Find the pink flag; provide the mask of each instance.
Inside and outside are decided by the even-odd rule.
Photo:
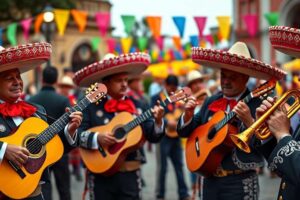
[[[251,14],[247,14],[249,15],[244,15],[243,18],[245,22],[248,34],[252,37],[253,37],[257,34],[258,30],[258,16],[254,14],[255,15]]]
[[[161,36],[160,36],[155,39],[158,46],[161,52],[163,50],[164,46],[164,38]]]
[[[97,12],[95,15],[96,22],[99,29],[100,33],[101,36],[105,36],[107,32],[107,30],[110,25],[110,13],[108,12]]]
[[[116,43],[115,39],[113,38],[108,38],[107,41],[108,51],[109,53],[113,53],[115,51]]]
[[[29,37],[29,32],[32,21],[32,18],[27,18],[29,19],[25,19],[20,22],[23,29],[23,34],[26,41],[28,41]]]
[[[203,35],[203,31],[205,27],[207,17],[203,16],[198,16],[200,17],[194,17],[194,19],[197,25],[199,33],[199,36],[202,37]]]
[[[205,40],[211,44],[212,46],[214,44],[214,40],[212,35],[210,34],[208,35],[204,35]]]

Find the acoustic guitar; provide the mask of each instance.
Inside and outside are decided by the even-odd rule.
[[[72,112],[81,111],[87,107],[91,103],[101,100],[107,94],[107,89],[105,85],[96,83],[88,90],[88,94],[76,105],[70,109],[70,111],[64,114],[50,126],[40,118],[34,117],[27,118],[18,128],[16,132],[8,137],[0,138],[0,141],[24,147],[26,147],[30,153],[29,157],[25,165],[19,168],[15,163],[4,159],[0,165],[0,191],[7,196],[14,199],[23,199],[29,196],[37,188],[43,172],[45,168],[59,160],[63,156],[64,148],[62,142],[57,134],[59,132],[66,126],[69,121],[69,116]]]
[[[100,134],[108,133],[112,133],[118,141],[117,143],[108,147],[101,147],[97,150],[86,149],[84,148],[80,148],[81,157],[87,168],[94,173],[109,175],[113,174],[118,171],[121,165],[124,161],[128,153],[133,151],[137,149],[142,146],[145,140],[144,139],[141,127],[139,125],[146,120],[153,116],[152,115],[151,108],[134,119],[131,113],[126,112],[122,112],[117,115],[106,125],[98,126],[88,130],[92,132],[97,132]],[[184,99],[191,95],[191,89],[186,87],[178,91],[174,94],[163,101],[161,103],[164,107],[168,104]]]
[[[186,148],[186,161],[188,169],[192,172],[196,172],[207,177],[212,175],[220,165],[225,155],[227,155],[232,149],[234,145],[229,136],[229,134],[237,134],[236,128],[228,123],[237,115],[232,111],[227,115],[222,111],[217,111],[208,122],[204,124],[197,127],[187,139]],[[276,84],[276,80],[271,79],[271,80],[263,84],[257,88],[244,98],[243,101],[248,104],[250,100],[255,97],[259,97],[273,90]]]

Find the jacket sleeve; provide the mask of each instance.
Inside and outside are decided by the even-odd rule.
[[[295,185],[299,185],[300,183],[300,142],[293,140],[291,136],[287,136],[282,139],[281,139],[272,152],[268,160],[269,166],[270,169],[276,171],[279,175],[293,183]]]

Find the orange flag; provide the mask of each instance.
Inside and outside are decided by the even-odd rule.
[[[148,16],[147,15],[146,20],[150,29],[152,33],[155,38],[159,38],[161,34],[161,17],[157,16]]]
[[[178,51],[180,50],[182,46],[181,45],[181,38],[178,36],[173,36],[173,42],[175,46]]]
[[[59,33],[59,35],[63,36],[64,34],[67,23],[68,23],[70,11],[69,10],[59,9],[54,9],[55,19],[58,29]]]
[[[38,15],[37,16],[34,23],[34,29],[35,33],[39,33],[40,31],[41,24],[43,23],[43,18],[44,14],[42,13]]]
[[[75,22],[77,25],[80,32],[84,32],[87,22],[87,17],[88,13],[86,11],[82,11],[73,9],[72,11],[71,9],[71,13]]]

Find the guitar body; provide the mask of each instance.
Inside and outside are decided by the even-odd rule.
[[[114,133],[115,137],[118,138],[118,143],[109,147],[103,147],[105,152],[106,156],[102,155],[99,150],[95,150],[80,148],[81,156],[84,162],[88,169],[94,173],[97,173],[105,175],[110,175],[118,171],[121,165],[124,161],[128,153],[133,151],[139,148],[144,143],[144,139],[141,127],[139,125],[126,134],[121,138],[116,135],[118,128],[122,127],[129,122],[133,120],[133,116],[127,112],[122,112],[117,115],[106,125],[94,127],[88,130],[94,132],[99,132],[99,134],[110,133]]]
[[[0,165],[0,191],[7,196],[14,199],[22,199],[27,197],[34,192],[38,185],[43,172],[45,168],[59,160],[63,154],[64,149],[61,141],[58,135],[57,135],[49,141],[37,154],[31,154],[27,162],[21,169],[24,173],[26,177],[22,178],[20,176],[13,168],[5,158]],[[0,141],[25,147],[27,142],[33,139],[48,127],[48,123],[39,118],[32,117],[27,119],[23,122],[15,133],[10,136],[4,138],[0,138]]]
[[[165,119],[170,120],[174,120],[178,121],[178,120],[182,113],[182,110],[178,108],[177,107],[173,113],[168,113],[165,115]],[[167,127],[166,134],[168,137],[173,138],[177,138],[178,136],[178,134],[175,128],[174,130],[169,128],[170,127]]]
[[[225,117],[225,113],[222,111],[220,111],[215,113],[212,117],[207,123],[200,126],[195,129],[192,133],[187,140],[186,147],[186,160],[188,169],[193,172],[197,172],[207,177],[213,174],[220,165],[225,155],[229,153],[233,147],[227,142],[229,138],[227,133],[231,130],[231,126],[229,124],[225,124],[219,131],[215,133],[214,137],[211,138],[210,133],[214,132],[214,127]]]

